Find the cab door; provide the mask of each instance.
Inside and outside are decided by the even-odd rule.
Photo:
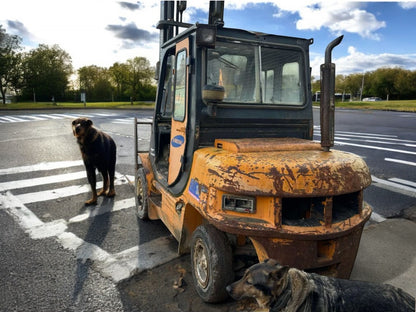
[[[172,117],[170,145],[168,178],[168,186],[173,185],[180,177],[184,164],[185,150],[187,142],[187,138],[188,104],[189,76],[188,78],[189,50],[189,39],[187,38],[176,45],[176,60],[174,73],[175,77],[174,84],[174,108]]]

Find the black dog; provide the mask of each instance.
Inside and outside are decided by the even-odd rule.
[[[302,271],[297,269],[279,265],[275,260],[270,259],[255,265],[247,269],[242,279],[228,286],[227,290],[231,297],[237,300],[247,297],[255,298],[260,307],[265,308],[269,311],[306,312],[373,312],[396,312],[415,311],[415,299],[401,289],[389,285],[332,278]]]
[[[115,196],[114,181],[116,157],[116,147],[115,143],[111,137],[103,132],[93,127],[93,122],[86,118],[78,118],[72,121],[72,127],[73,133],[76,138],[79,145],[86,170],[89,183],[90,183],[92,191],[92,198],[84,203],[87,205],[92,205],[97,203],[97,196],[106,195],[109,197]],[[102,174],[103,180],[103,188],[97,195],[96,186],[96,175],[95,168]]]

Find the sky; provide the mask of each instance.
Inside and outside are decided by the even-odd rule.
[[[326,45],[340,35],[345,35],[342,43],[333,50],[333,61],[336,65],[337,74],[347,75],[375,70],[382,67],[398,67],[410,70],[416,70],[416,39],[414,33],[416,26],[416,1],[408,2],[352,2],[329,0],[322,1],[304,0],[281,0],[257,1],[225,0],[224,26],[280,35],[314,39],[314,44],[310,46],[310,60],[312,68],[312,75],[319,77],[319,65],[323,62]],[[57,45],[71,56],[74,69],[92,65],[108,68],[116,62],[123,63],[135,57],[146,57],[152,66],[156,64],[158,57],[159,32],[155,27],[160,18],[160,1],[154,0],[119,0],[10,0],[2,2],[0,13],[0,23],[8,34],[19,35],[22,39],[22,45],[26,51],[36,48],[41,44]],[[192,0],[187,2],[187,7],[182,21],[192,23],[207,23],[209,6],[208,1]]]

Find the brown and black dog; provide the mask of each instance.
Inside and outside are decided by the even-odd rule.
[[[231,297],[237,300],[247,297],[255,298],[261,308],[265,308],[269,311],[306,312],[363,312],[380,311],[399,312],[415,311],[415,299],[404,291],[390,285],[340,279],[323,276],[280,265],[275,260],[269,259],[264,262],[256,264],[247,269],[242,279],[228,286],[227,290]]]
[[[107,134],[99,130],[93,126],[93,122],[87,118],[78,118],[72,121],[72,127],[73,133],[76,138],[79,145],[86,170],[88,180],[91,186],[92,192],[92,198],[84,203],[87,205],[92,205],[97,203],[97,196],[106,195],[107,197],[111,197],[115,196],[114,182],[116,158],[116,145],[113,139]],[[96,175],[95,168],[102,174],[103,180],[103,189],[97,193],[96,188]]]

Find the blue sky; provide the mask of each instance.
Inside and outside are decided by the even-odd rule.
[[[224,18],[226,27],[241,28],[269,33],[306,38],[314,38],[310,57],[314,75],[319,76],[319,66],[322,62],[326,45],[337,36],[343,34],[344,39],[340,46],[334,49],[333,61],[337,64],[337,73],[342,74],[359,73],[374,70],[380,67],[401,67],[405,69],[416,70],[416,42],[414,36],[414,31],[416,24],[416,2],[352,2],[328,0],[324,1],[296,0],[286,0],[262,2],[257,0],[251,1],[226,0]],[[142,1],[86,0],[12,0],[3,4],[0,13],[0,24],[10,33],[22,36],[25,49],[35,48],[40,44],[57,44],[71,55],[75,69],[90,65],[109,67],[115,62],[123,62],[136,56],[143,56],[149,59],[152,65],[156,63],[158,55],[158,32],[155,25],[159,19],[159,1],[151,0]],[[205,23],[207,19],[208,1],[190,0],[184,15],[184,21]]]

